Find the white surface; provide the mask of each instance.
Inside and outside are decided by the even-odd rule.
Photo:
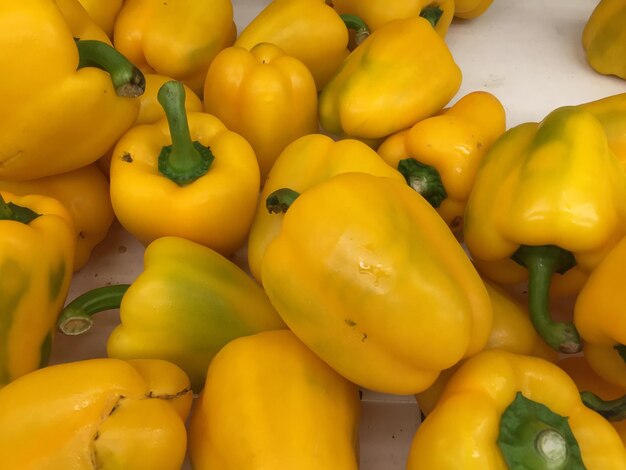
[[[446,38],[450,48],[463,73],[463,85],[452,103],[471,91],[484,90],[497,96],[506,108],[508,128],[526,121],[539,121],[556,107],[582,103],[626,91],[626,80],[598,75],[586,65],[581,43],[582,28],[597,2],[593,0],[564,0],[548,2],[540,0],[495,0],[491,8],[482,16],[473,20],[453,23]],[[383,395],[365,392],[363,398],[363,414],[361,424],[361,469],[366,470],[392,470],[404,468],[412,436],[419,422],[419,411],[412,397]],[[69,296],[69,301],[84,291],[110,283],[129,283],[142,271],[143,247],[115,223],[106,242],[97,248],[88,266],[76,275]],[[53,349],[52,363],[104,356],[106,339],[119,320],[117,310],[97,315],[95,329],[80,337],[67,338],[57,335]],[[268,1],[234,0],[235,19],[240,30],[266,5]],[[238,261],[246,262],[241,255]]]

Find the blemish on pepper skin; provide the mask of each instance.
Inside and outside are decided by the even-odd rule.
[[[364,342],[367,338],[367,334],[364,333],[363,335],[362,342]]]
[[[86,240],[86,236],[84,232],[83,231],[79,231],[78,236],[79,238],[84,240],[85,238]]]
[[[123,246],[125,245],[120,245],[118,248],[118,252],[121,253],[125,253],[127,251],[127,247]]]
[[[343,321],[349,326],[352,327],[356,326],[356,322],[348,318]]]
[[[133,161],[131,154],[127,152],[126,152],[122,155],[121,160],[125,162],[132,163]]]

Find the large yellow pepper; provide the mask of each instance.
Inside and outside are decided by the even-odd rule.
[[[4,32],[0,57],[0,69],[3,73],[3,85],[0,91],[0,99],[3,103],[0,119],[3,124],[0,128],[0,179],[21,180],[34,179],[73,170],[94,162],[109,149],[131,125],[138,112],[138,101],[132,98],[143,93],[143,75],[108,44],[92,39],[83,32],[90,30],[87,23],[74,23],[66,19],[63,8],[72,3],[67,0],[55,2],[47,0],[6,1],[0,13],[0,26]],[[78,3],[79,12],[88,18],[86,13]],[[18,72],[15,68],[16,64],[21,64]]]
[[[582,41],[588,63],[596,72],[606,75],[614,75],[626,80],[626,0],[600,0],[592,12],[583,30]]]
[[[322,0],[272,0],[241,32],[233,45],[250,50],[259,43],[273,43],[282,49],[286,54],[299,60],[307,66],[312,74],[318,89],[322,88],[336,72],[343,60],[349,53],[349,28],[356,31],[357,43],[369,34],[367,26],[357,17],[342,17]]]
[[[167,117],[152,125],[137,126],[128,131],[119,141],[113,152],[110,173],[110,191],[113,208],[119,223],[146,245],[158,237],[170,235],[188,238],[229,256],[244,244],[256,209],[260,181],[258,164],[253,149],[243,137],[227,129],[221,121],[212,115],[197,112],[186,114],[184,107],[184,90],[181,82],[171,81],[160,87],[159,100],[165,109]]]
[[[454,17],[464,19],[472,19],[482,15],[486,12],[493,2],[493,0],[454,0]]]
[[[107,34],[109,38],[113,38],[113,30],[116,17],[123,5],[124,0],[79,0],[81,4],[96,24]]]
[[[603,98],[578,105],[590,112],[599,120],[603,127],[607,136],[608,144],[611,150],[626,167],[626,93],[621,93]]]
[[[191,415],[189,429],[189,453],[192,466],[195,470],[287,469],[310,470],[318,469],[357,470],[359,461],[357,437],[360,406],[357,387],[334,371],[287,330],[265,332],[233,340],[218,353],[210,364],[205,386]]]
[[[486,92],[478,91],[467,94],[452,106],[437,115],[418,122],[409,129],[401,131],[386,138],[376,151],[391,165],[400,170],[410,185],[429,201],[455,233],[460,233],[466,203],[472,188],[476,173],[483,156],[495,141],[506,129],[506,119],[504,107],[495,96]]]
[[[110,200],[108,180],[95,164],[91,164],[69,172],[27,181],[0,181],[0,190],[5,190],[19,195],[40,194],[57,199],[65,206],[71,216],[75,233],[76,247],[73,270],[78,271],[87,263],[95,246],[104,240],[114,219],[113,211]]]
[[[378,139],[410,127],[419,121],[437,113],[452,99],[459,89],[462,77],[461,72],[445,42],[435,31],[425,18],[413,18],[392,20],[374,32],[350,53],[338,71],[322,90],[319,99],[319,115],[322,128],[329,133],[369,139]]]
[[[70,287],[75,249],[75,235],[70,215],[59,201],[45,196],[35,195],[17,196],[5,191],[0,192],[0,387],[25,374],[45,365],[48,359],[56,319],[63,306]]]
[[[230,0],[197,1],[193,0],[164,1],[159,0],[125,0],[124,4],[117,16],[114,27],[114,46],[144,72],[161,74],[183,82],[197,94],[202,95],[205,76],[210,63],[220,50],[233,44],[236,36],[236,26],[233,19],[233,8]]]
[[[337,174],[349,172],[362,172],[403,181],[402,175],[391,167],[372,149],[360,141],[352,139],[344,139],[336,141],[322,134],[311,134],[295,140],[285,148],[275,163],[263,188],[248,239],[247,252],[249,269],[257,281],[261,282],[261,267],[263,256],[267,247],[280,231],[283,219],[283,213],[271,204],[267,208],[267,200],[270,195],[281,188],[288,188],[299,193]]]
[[[464,231],[464,241],[480,271],[496,282],[522,282],[528,279],[530,313],[533,323],[547,343],[566,354],[579,351],[581,347],[579,335],[572,322],[553,322],[549,310],[549,290],[552,279],[562,277],[565,283],[570,272],[582,278],[593,269],[626,231],[626,172],[608,148],[606,135],[598,120],[589,112],[579,107],[563,107],[553,111],[540,123],[525,123],[508,130],[491,148],[480,166],[466,209]]]
[[[304,135],[318,132],[317,101],[317,92],[314,80],[309,70],[301,61],[284,53],[277,45],[262,42],[248,50],[241,47],[230,47],[221,51],[212,62],[208,70],[204,87],[204,110],[220,119],[231,130],[243,136],[252,145],[259,163],[262,184],[279,153],[292,141]]]
[[[569,376],[555,364],[540,358],[516,354],[500,350],[484,351],[465,362],[449,381],[437,406],[420,425],[415,434],[408,458],[407,470],[457,469],[472,470],[541,469],[584,470],[622,470],[626,468],[626,451],[616,431],[607,420],[584,405],[575,384]]]
[[[190,410],[192,398],[188,379],[180,369],[165,361],[150,360],[124,361],[109,358],[80,361],[51,366],[31,373],[0,389],[0,452],[3,468],[10,469],[90,470],[95,468],[128,469],[179,470],[183,464],[187,442],[184,422]]]
[[[76,335],[87,331],[93,323],[92,316],[98,312],[114,309],[120,309],[120,323],[111,333],[106,344],[108,356],[120,359],[150,358],[167,360],[176,364],[186,372],[190,379],[194,390],[199,391],[204,383],[208,364],[219,349],[232,339],[266,330],[286,328],[262,289],[248,274],[232,262],[206,247],[185,239],[176,237],[163,237],[152,242],[144,251],[144,271],[129,285],[115,285],[94,289],[75,298],[65,307],[58,320],[59,329],[65,334]]]
[[[394,179],[362,173],[343,173],[335,176],[308,189],[298,196],[285,213],[280,233],[268,246],[262,261],[262,282],[270,300],[289,328],[308,346],[343,376],[363,387],[385,393],[407,394],[420,392],[430,386],[442,370],[481,350],[488,339],[492,322],[492,307],[484,285],[462,248],[448,227],[428,202],[404,183]]]

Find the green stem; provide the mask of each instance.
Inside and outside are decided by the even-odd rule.
[[[287,210],[299,195],[299,193],[291,189],[287,188],[281,188],[269,194],[266,200],[266,207],[269,213],[285,213]]]
[[[13,202],[6,203],[2,195],[0,193],[0,220],[8,220],[15,221],[27,224],[41,215],[26,207],[19,206],[12,203]]]
[[[110,74],[116,92],[119,96],[132,98],[137,97],[143,94],[145,90],[145,78],[143,74],[140,70],[118,51],[113,47],[103,42],[95,40],[82,40],[76,39],[76,43],[79,55],[79,61],[78,68],[89,67],[96,67],[106,71]]]
[[[581,351],[582,343],[579,334],[572,322],[556,322],[552,320],[550,312],[549,291],[552,275],[556,273],[563,274],[576,264],[574,257],[571,253],[556,246],[551,245],[537,246],[529,246],[523,245],[513,254],[512,259],[528,269],[529,273],[528,289],[530,317],[539,334],[553,349],[569,354]]]
[[[626,362],[626,345],[620,344],[616,344],[613,348],[619,355],[624,362]]]
[[[443,14],[443,10],[437,5],[430,5],[423,8],[420,13],[420,17],[421,17],[429,21],[434,28],[437,24]]]
[[[119,308],[124,295],[130,286],[129,284],[119,284],[94,289],[83,294],[76,298],[65,307],[61,313],[57,321],[57,326],[63,334],[72,336],[81,334],[89,330],[93,323],[92,316],[97,313],[105,311]]]
[[[158,158],[158,167],[160,172],[180,186],[191,183],[206,173],[215,158],[210,149],[197,141],[192,141],[185,107],[185,93],[184,86],[179,81],[171,80],[162,85],[158,92],[157,99],[164,109],[168,123],[172,141],[172,145],[163,147]]]
[[[343,21],[348,29],[354,30],[355,34],[355,43],[357,46],[363,42],[370,34],[370,30],[366,23],[359,17],[355,15],[351,14],[341,14],[340,17]]]
[[[580,393],[583,402],[587,407],[595,411],[601,415],[606,419],[613,422],[616,421],[621,421],[626,419],[626,395],[616,399],[610,400],[604,400],[593,393],[588,391]]]
[[[399,161],[397,169],[405,178],[408,185],[420,194],[435,208],[439,207],[443,201],[447,197],[447,193],[443,184],[439,173],[434,167],[423,164],[412,158],[408,158]]]

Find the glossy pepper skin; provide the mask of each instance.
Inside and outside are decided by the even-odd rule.
[[[619,159],[626,166],[626,92],[621,94],[611,95],[594,101],[581,104],[579,106],[590,112],[599,120],[603,127],[607,137],[608,144],[611,150]]]
[[[116,48],[144,72],[165,75],[186,84],[201,97],[205,77],[209,64],[220,50],[233,44],[236,36],[236,26],[233,19],[233,8],[230,0],[214,0],[210,1],[180,0],[172,2],[166,2],[159,0],[125,0],[124,5],[117,15],[114,27],[114,43]]]
[[[441,110],[459,90],[462,77],[461,72],[445,42],[435,31],[426,19],[419,17],[390,21],[374,32],[354,50],[343,62],[339,70],[322,90],[319,99],[319,117],[322,128],[331,134],[370,139],[382,138],[409,127]]]
[[[544,468],[602,470],[626,469],[626,452],[615,429],[603,417],[584,406],[575,384],[569,376],[555,364],[536,357],[515,354],[500,350],[484,351],[465,362],[449,381],[437,406],[420,425],[415,434],[408,458],[407,470],[432,469],[472,469]],[[523,417],[505,434],[505,413],[525,398],[548,408],[551,420],[532,414]],[[524,445],[516,458],[508,459],[497,441],[507,439],[511,434],[517,445]],[[556,420],[564,423],[574,441],[566,443],[567,433],[555,426],[553,415],[557,415]],[[583,460],[576,462],[571,459],[577,455]],[[545,458],[539,449],[546,449]]]
[[[86,360],[50,366],[31,373],[0,389],[0,453],[3,457],[3,466],[13,469],[38,468],[76,470],[99,468],[146,468],[164,470],[179,470],[183,464],[187,442],[184,422],[191,406],[192,397],[188,379],[180,369],[165,361],[145,360],[127,362],[110,358]]]
[[[57,200],[41,195],[18,196],[5,191],[0,191],[0,291],[0,387],[23,375],[47,364],[56,319],[64,304],[71,282],[75,250],[75,234],[71,217],[65,208]]]
[[[319,91],[335,73],[343,60],[349,54],[349,33],[345,21],[323,0],[272,0],[241,32],[233,45],[250,50],[259,43],[272,43],[281,48],[286,54],[303,62],[310,71]],[[359,31],[358,35],[366,35],[369,31],[365,28]]]
[[[259,165],[262,184],[280,153],[289,143],[298,138],[318,131],[317,105],[317,89],[311,73],[301,61],[284,53],[278,46],[268,43],[260,43],[248,50],[241,47],[230,47],[221,51],[209,66],[204,85],[204,111],[217,117],[231,130],[243,136],[251,145],[255,152]]]
[[[138,111],[138,103],[134,98],[143,92],[141,73],[105,42],[91,42],[107,35],[92,23],[80,22],[89,16],[77,1],[26,0],[17,2],[5,2],[0,15],[0,25],[5,33],[2,39],[3,46],[0,55],[0,70],[5,72],[0,97],[5,105],[1,114],[0,139],[3,143],[0,153],[0,179],[13,180],[29,180],[73,170],[94,162],[109,149],[132,124]],[[15,64],[22,64],[18,74],[15,70]],[[24,57],[34,58],[24,63]]]
[[[472,19],[482,15],[486,12],[493,2],[493,0],[454,0],[454,17],[462,19]]]
[[[73,270],[78,271],[87,263],[95,246],[104,240],[114,219],[109,193],[109,184],[107,178],[99,169],[96,164],[91,164],[69,172],[27,181],[0,181],[0,189],[24,196],[30,194],[40,194],[59,200],[68,211],[71,217],[75,233],[75,243],[76,249],[74,260]]]
[[[533,322],[544,339],[555,349],[571,354],[581,349],[579,334],[571,323],[552,321],[549,312],[549,290],[552,279],[560,279],[564,283],[577,276],[584,278],[601,260],[626,230],[626,173],[613,153],[609,151],[606,135],[598,120],[589,111],[572,106],[555,109],[540,123],[525,123],[508,130],[491,148],[479,169],[465,212],[464,239],[467,247],[480,271],[496,282],[513,283],[529,280],[529,308]]]
[[[153,125],[135,126],[120,139],[113,152],[110,173],[110,190],[113,209],[122,226],[146,245],[157,238],[170,235],[184,237],[205,245],[228,257],[244,244],[255,212],[260,184],[259,167],[252,147],[242,136],[231,131],[216,117],[202,112],[186,113],[184,106],[184,89],[180,82],[172,81],[161,87],[159,99],[168,115]]]
[[[115,20],[124,3],[124,0],[109,0],[105,1],[99,0],[79,0],[81,4],[96,24],[107,34],[109,38],[113,38],[113,30]]]
[[[592,272],[577,297],[574,306],[574,322],[582,337],[585,342],[585,356],[591,367],[604,379],[626,390],[626,361],[623,354],[626,343],[626,322],[624,321],[626,297],[623,286],[623,277],[626,270],[626,237],[618,243]]]
[[[264,332],[233,340],[219,352],[209,366],[206,383],[190,418],[189,435],[189,454],[193,468],[198,470],[218,468],[222,470],[257,469],[285,469],[289,468],[307,470],[319,469],[354,470],[358,469],[358,453],[357,436],[360,405],[357,387],[335,372],[314,354],[288,330]]]
[[[362,172],[403,181],[402,175],[391,167],[373,150],[365,144],[355,139],[344,139],[336,141],[323,134],[311,134],[297,139],[286,147],[275,162],[260,196],[257,209],[249,234],[247,247],[248,265],[252,275],[260,282],[262,260],[266,249],[270,242],[279,234],[284,216],[283,212],[270,212],[267,207],[267,199],[273,192],[282,188],[289,188],[300,193],[319,183],[324,181],[337,174],[349,172]]]
[[[289,328],[310,348],[339,373],[360,386],[383,393],[410,394],[424,390],[434,382],[440,371],[481,350],[487,341],[492,323],[492,307],[484,285],[459,243],[435,210],[419,195],[405,184],[394,179],[362,173],[343,173],[335,176],[308,189],[298,196],[285,213],[280,233],[267,247],[262,263],[262,282],[270,300]]]
[[[96,289],[73,300],[64,310],[59,319],[59,327],[65,334],[81,334],[92,325],[91,315],[103,310],[120,308],[120,323],[111,333],[107,341],[107,355],[121,359],[150,358],[167,360],[180,366],[190,378],[194,390],[199,391],[203,384],[209,362],[219,349],[232,339],[266,330],[286,328],[261,288],[237,265],[208,248],[185,239],[176,237],[162,237],[147,246],[144,255],[144,269],[129,287],[123,285]]]
[[[626,0],[600,0],[592,12],[585,25],[582,36],[582,42],[588,62],[592,69],[601,74],[616,76],[626,80],[626,27]]]
[[[455,233],[460,233],[462,228],[462,220],[467,200],[471,191],[477,170],[484,155],[491,146],[506,130],[506,117],[503,105],[493,94],[476,90],[464,96],[452,106],[431,117],[418,122],[409,129],[398,132],[385,139],[377,151],[393,168],[400,168],[408,183],[429,201]]]

